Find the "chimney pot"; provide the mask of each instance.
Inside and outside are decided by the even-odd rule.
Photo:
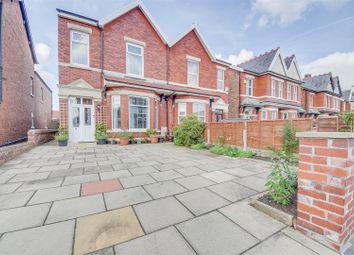
[[[304,77],[307,78],[311,78],[311,74],[305,74]]]

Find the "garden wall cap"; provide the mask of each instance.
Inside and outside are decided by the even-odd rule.
[[[296,137],[303,138],[324,138],[341,139],[354,139],[354,132],[297,132],[296,135]]]

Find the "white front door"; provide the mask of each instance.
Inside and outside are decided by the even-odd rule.
[[[69,100],[69,140],[73,142],[91,142],[95,140],[94,137],[95,126],[94,119],[94,111],[93,100],[88,98],[70,97]]]

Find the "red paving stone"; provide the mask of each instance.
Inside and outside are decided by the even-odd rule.
[[[114,179],[112,180],[108,180],[96,182],[86,183],[82,184],[81,190],[81,194],[82,196],[86,195],[90,195],[104,192],[108,192],[122,189],[122,185],[121,184],[118,180]]]

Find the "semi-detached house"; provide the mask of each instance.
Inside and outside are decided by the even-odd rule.
[[[69,140],[74,141],[93,141],[96,122],[104,122],[111,136],[123,130],[128,130],[138,136],[144,135],[148,128],[158,129],[164,134],[172,134],[174,127],[187,115],[194,114],[203,122],[217,121],[229,117],[238,118],[239,73],[240,69],[227,62],[215,58],[195,25],[190,28],[173,42],[168,42],[151,15],[141,2],[130,5],[103,20],[96,20],[66,11],[58,9],[59,48],[59,80],[60,124],[69,128]]]

